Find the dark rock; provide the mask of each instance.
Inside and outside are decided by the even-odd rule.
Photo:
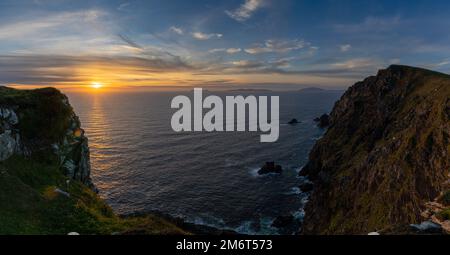
[[[322,116],[315,119],[313,120],[318,123],[318,127],[323,128],[325,128],[329,126],[330,124],[330,116],[327,114],[323,114]]]
[[[313,190],[314,186],[313,184],[308,182],[309,183],[304,183],[299,186],[299,189],[303,192],[309,192]]]
[[[282,215],[277,217],[273,222],[271,226],[278,229],[278,233],[281,235],[293,235],[301,233],[302,225],[300,220],[295,218],[292,214],[288,214],[286,215]]]
[[[297,119],[293,118],[295,119],[292,119],[292,120],[288,122],[288,124],[293,125],[300,123]]]
[[[293,226],[295,222],[295,218],[294,216],[289,214],[290,215],[285,215],[279,216],[274,220],[271,226],[277,228],[287,228]]]
[[[282,170],[282,167],[280,165],[276,165],[275,162],[266,162],[265,164],[258,172],[259,175],[269,174],[270,173],[274,173],[281,174]]]

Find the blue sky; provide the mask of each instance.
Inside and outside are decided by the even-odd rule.
[[[450,69],[450,1],[360,0],[276,0],[181,1],[143,0],[81,1],[55,0],[5,0],[0,2],[0,83],[10,85],[37,85],[82,86],[94,82],[101,82],[111,86],[209,86],[224,87],[236,85],[252,85],[265,84],[270,87],[287,89],[305,86],[338,87],[343,88],[391,64],[403,64],[423,67],[449,73]]]

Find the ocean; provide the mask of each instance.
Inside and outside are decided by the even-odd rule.
[[[301,221],[303,214],[302,210],[307,199],[307,194],[302,194],[298,187],[305,180],[297,176],[298,172],[307,161],[309,152],[315,143],[323,134],[324,130],[317,127],[313,119],[331,110],[335,102],[341,95],[342,91],[325,91],[321,92],[265,92],[251,93],[256,96],[280,96],[280,137],[276,143],[259,143],[260,133],[247,132],[177,133],[172,131],[170,123],[172,115],[176,110],[170,108],[171,98],[181,94],[192,96],[192,92],[67,93],[70,101],[80,119],[88,137],[91,151],[92,177],[102,196],[118,214],[143,213],[156,211],[176,217],[180,217],[189,222],[233,230],[245,234],[279,234],[278,230],[270,225],[277,216],[291,214]],[[283,167],[283,173],[279,175],[273,174],[260,176],[256,173],[266,161],[274,161]],[[248,95],[248,92],[213,92],[217,96],[236,95]],[[294,126],[286,124],[294,117],[302,122]]]

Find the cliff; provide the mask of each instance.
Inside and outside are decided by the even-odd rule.
[[[90,164],[88,140],[66,96],[52,88],[33,90],[17,90],[0,86],[0,234],[66,234],[70,232],[85,234],[137,233],[142,234],[186,234],[186,232],[167,220],[155,215],[122,218],[114,214],[110,207],[97,195],[90,176],[91,168]]]
[[[88,140],[81,128],[80,121],[73,111],[66,96],[54,89],[48,88],[31,91],[16,90],[4,87],[0,87],[0,161],[6,160],[14,155],[28,156],[38,154],[52,153],[58,157],[58,162],[62,171],[68,178],[79,181],[95,190],[90,177],[90,166]]]
[[[306,207],[303,234],[366,234],[373,231],[388,233],[397,233],[406,226],[429,219],[448,223],[448,208],[444,209],[446,196],[450,199],[449,193],[450,139],[450,76],[422,69],[404,66],[392,66],[349,88],[335,105],[330,115],[331,125],[322,139],[318,141],[311,152],[309,161],[300,174],[307,176],[314,182],[314,190]],[[444,203],[443,207],[437,210],[430,208],[429,203]]]

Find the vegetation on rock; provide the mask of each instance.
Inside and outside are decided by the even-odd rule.
[[[174,223],[152,214],[134,217],[119,217],[112,210],[93,190],[90,181],[89,151],[87,145],[87,139],[80,128],[80,124],[65,96],[55,89],[50,88],[35,90],[18,90],[0,87],[0,108],[16,112],[19,117],[18,123],[11,124],[0,118],[0,134],[13,130],[18,132],[17,143],[21,145],[21,150],[0,163],[0,234],[66,234],[72,232],[83,234],[99,234],[128,233],[151,234],[189,234]]]
[[[372,76],[352,86],[335,105],[330,117],[331,125],[322,139],[318,141],[310,154],[310,160],[301,173],[314,182],[314,191],[305,210],[304,234],[365,234],[375,231],[381,231],[423,221],[421,214],[426,202],[433,201],[444,190],[449,177],[450,159],[450,76],[444,74],[417,68],[395,65],[379,72],[377,76]]]

